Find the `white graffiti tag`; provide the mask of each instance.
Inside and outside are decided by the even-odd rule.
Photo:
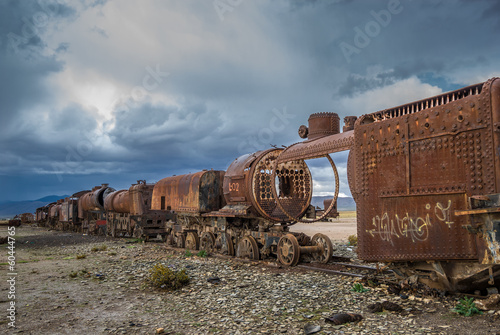
[[[429,234],[429,229],[433,226],[430,213],[427,213],[425,216],[411,217],[408,212],[403,216],[394,213],[394,218],[390,218],[389,214],[386,212],[381,216],[376,216],[372,218],[372,226],[375,228],[366,230],[372,237],[379,236],[382,241],[388,242],[394,245],[394,239],[406,238],[411,240],[414,243],[428,240]],[[454,222],[450,220],[451,214],[450,210],[452,203],[450,199],[446,208],[441,203],[437,202],[434,207],[435,223],[445,222],[449,229]],[[428,204],[426,206],[426,210],[430,210],[432,205]]]

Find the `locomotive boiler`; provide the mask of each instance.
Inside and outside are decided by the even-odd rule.
[[[256,260],[268,257],[277,257],[284,265],[295,265],[299,262],[301,254],[309,256],[320,262],[327,262],[331,257],[333,249],[330,239],[322,234],[315,235],[312,239],[303,234],[289,232],[289,223],[284,214],[276,205],[272,191],[274,183],[271,179],[273,164],[283,149],[270,149],[238,157],[226,171],[203,171],[191,174],[164,178],[154,185],[152,209],[175,212],[175,217],[166,224],[170,233],[167,242],[178,247],[194,250],[202,249],[209,252],[215,251],[224,254]],[[311,177],[307,166],[301,159],[288,163],[279,173],[279,197],[294,215],[304,215],[309,206],[312,194]]]
[[[80,231],[88,233],[99,233],[104,234],[106,229],[106,220],[104,206],[104,200],[110,193],[116,191],[107,184],[103,184],[100,186],[96,186],[90,191],[85,193],[78,198],[77,209],[78,207],[78,219],[75,223],[81,224]]]
[[[127,190],[121,190],[110,193],[104,200],[104,208],[106,212],[106,226],[107,234],[113,237],[126,235],[130,237],[142,238],[147,241],[152,237],[160,237],[165,240],[167,234],[166,225],[166,221],[173,217],[167,212],[151,209],[151,203],[154,184],[148,183],[144,180],[139,180]]]

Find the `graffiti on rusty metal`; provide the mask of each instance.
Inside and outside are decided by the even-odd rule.
[[[379,236],[382,241],[388,242],[394,245],[393,240],[395,238],[405,238],[410,239],[413,243],[425,241],[429,238],[429,228],[433,225],[433,221],[429,212],[422,216],[413,217],[407,212],[403,215],[394,214],[393,218],[386,212],[380,216],[378,215],[372,218],[372,224],[375,228],[366,230],[372,237]],[[452,203],[450,199],[446,207],[438,201],[434,207],[434,214],[432,217],[435,223],[445,223],[449,228],[454,222],[450,220],[451,215],[450,210]],[[427,211],[431,210],[432,206],[426,203],[425,208]]]

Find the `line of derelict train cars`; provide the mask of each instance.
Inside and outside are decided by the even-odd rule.
[[[52,224],[92,232],[104,227],[110,235],[154,236],[159,234],[170,244],[193,249],[199,248],[254,259],[276,256],[282,264],[295,265],[303,257],[326,263],[332,255],[332,245],[328,237],[318,233],[311,238],[303,234],[289,233],[290,224],[304,220],[312,198],[312,177],[305,160],[325,157],[332,166],[336,194],[332,203],[318,219],[322,219],[334,209],[338,192],[338,174],[330,154],[349,150],[347,169],[350,190],[356,202],[357,217],[358,257],[364,261],[388,263],[399,276],[413,276],[432,287],[454,291],[465,291],[499,285],[500,271],[500,79],[494,78],[488,81],[422,100],[361,116],[344,118],[345,125],[341,133],[337,114],[331,113],[317,113],[309,116],[309,126],[300,126],[299,135],[305,140],[285,148],[265,150],[240,157],[233,162],[226,171],[207,171],[166,178],[153,185],[140,182],[127,190],[115,191],[106,185],[82,192],[37,211],[37,220]]]
[[[106,184],[76,193],[71,196],[37,209],[36,220],[40,225],[63,230],[72,230],[92,234],[104,234],[115,237],[126,236],[148,239],[159,238],[171,245],[192,250],[202,250],[257,260],[269,256],[277,256],[284,265],[296,265],[299,261],[300,253],[309,255],[320,262],[327,262],[331,257],[333,249],[330,239],[321,233],[310,238],[302,233],[289,233],[289,224],[273,202],[269,171],[272,163],[282,149],[270,149],[237,158],[227,171],[206,170],[190,174],[168,177],[152,185],[140,180],[128,189],[117,191]],[[310,203],[312,193],[304,190],[312,187],[310,174],[305,165],[302,170],[290,171],[293,187],[288,180],[288,192],[300,193],[300,214],[315,212]],[[273,219],[278,219],[282,222],[277,225]]]

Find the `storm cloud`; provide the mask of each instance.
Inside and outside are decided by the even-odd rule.
[[[365,0],[343,1],[180,1],[87,1],[42,0],[38,1],[0,1],[0,153],[0,181],[4,191],[0,200],[34,199],[49,194],[69,194],[103,183],[109,183],[117,189],[127,187],[137,179],[156,181],[167,176],[212,168],[224,170],[236,157],[249,152],[298,142],[297,130],[313,112],[336,112],[341,117],[369,113],[479,82],[500,75],[500,46],[496,41],[500,25],[500,8],[497,1],[415,1],[403,0],[371,1]],[[331,177],[320,163],[311,162],[317,194],[330,193]],[[346,176],[347,152],[334,156],[341,176],[341,192],[349,195]]]

